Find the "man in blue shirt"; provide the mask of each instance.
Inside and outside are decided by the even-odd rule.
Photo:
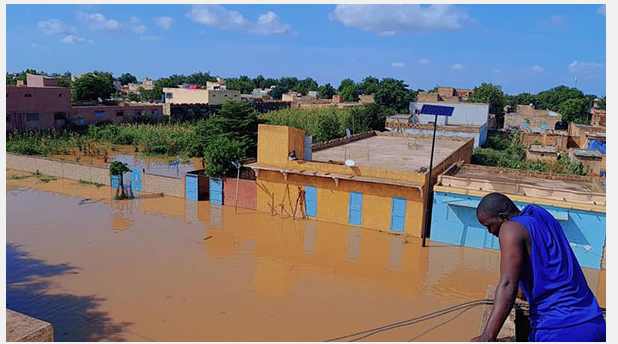
[[[528,205],[521,212],[508,197],[499,193],[490,193],[483,198],[477,208],[477,219],[491,233],[499,238],[501,250],[500,279],[496,289],[493,309],[483,332],[480,336],[473,338],[472,341],[495,341],[499,332],[515,301],[519,285],[530,305],[530,321],[532,330],[528,341],[606,341],[605,319],[595,297],[588,286],[580,266],[558,221],[540,206]]]

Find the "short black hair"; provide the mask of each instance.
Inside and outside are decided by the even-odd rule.
[[[506,195],[499,193],[495,192],[486,195],[480,202],[476,209],[477,216],[482,213],[488,215],[493,218],[493,217],[497,217],[502,213],[512,213],[519,212],[519,210],[515,204]]]

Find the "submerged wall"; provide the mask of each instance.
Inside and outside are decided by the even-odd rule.
[[[432,225],[430,238],[432,242],[441,242],[461,246],[499,250],[499,242],[497,238],[488,233],[487,229],[479,223],[476,217],[476,207],[483,197],[447,192],[435,192],[433,202]],[[560,223],[581,266],[600,270],[603,261],[606,230],[606,212],[598,212],[576,209],[569,209],[556,206],[540,205],[554,216]],[[515,204],[521,209],[530,203],[516,201]]]

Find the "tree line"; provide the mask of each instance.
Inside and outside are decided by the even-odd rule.
[[[226,78],[227,89],[238,90],[244,94],[251,93],[254,88],[271,89],[269,95],[274,99],[281,99],[282,95],[291,91],[305,95],[315,90],[319,99],[330,99],[335,95],[340,95],[346,103],[359,101],[359,96],[373,94],[376,103],[397,113],[407,113],[409,104],[422,89],[412,90],[404,81],[391,78],[379,79],[371,75],[358,82],[349,78],[343,79],[336,88],[329,83],[322,85],[310,77],[302,79],[295,77],[267,78],[261,75],[254,78],[243,75],[237,78]],[[588,114],[596,95],[584,93],[579,89],[562,85],[534,94],[526,92],[514,95],[504,93],[501,86],[489,83],[484,83],[474,88],[474,94],[469,98],[470,102],[490,103],[490,113],[496,114],[499,124],[503,119],[503,110],[507,105],[514,109],[516,105],[534,104],[537,109],[548,109],[561,113],[564,122],[589,123]],[[71,73],[47,73],[29,69],[18,73],[6,73],[7,85],[14,85],[19,80],[26,81],[26,73],[52,76],[58,78],[59,86],[71,87],[72,100],[95,100],[99,98],[106,99],[118,93],[112,83],[117,80],[123,85],[137,82],[137,78],[129,73],[124,73],[116,78],[112,73],[99,71],[84,74],[75,81],[71,81]],[[162,99],[162,88],[167,87],[176,87],[183,84],[192,84],[205,87],[208,82],[216,81],[216,77],[207,72],[200,71],[189,75],[176,74],[157,79],[152,90],[138,89],[138,94],[128,94],[127,99],[134,101],[153,101]],[[605,108],[605,96],[598,105]]]

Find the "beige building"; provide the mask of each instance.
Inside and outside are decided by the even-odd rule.
[[[506,113],[504,119],[504,129],[520,129],[524,130],[529,129],[532,131],[544,132],[549,129],[554,130],[557,123],[562,121],[562,115],[556,112],[547,109],[545,110],[537,110],[534,105],[517,105],[515,113]]]
[[[589,173],[595,176],[599,176],[603,165],[603,156],[598,150],[584,149],[580,149],[571,148],[569,151],[569,157],[572,162],[580,162],[584,165],[584,169]]]
[[[203,89],[168,88],[162,88],[165,95],[165,104],[200,104],[219,105],[223,104],[229,100],[236,101],[241,101],[241,94],[239,90],[216,89],[217,90]]]
[[[216,82],[212,82],[208,81],[206,87],[209,90],[226,90],[226,83],[225,79],[218,77]]]
[[[556,147],[552,146],[532,145],[526,150],[526,161],[535,161],[552,162],[557,161],[558,152]]]

